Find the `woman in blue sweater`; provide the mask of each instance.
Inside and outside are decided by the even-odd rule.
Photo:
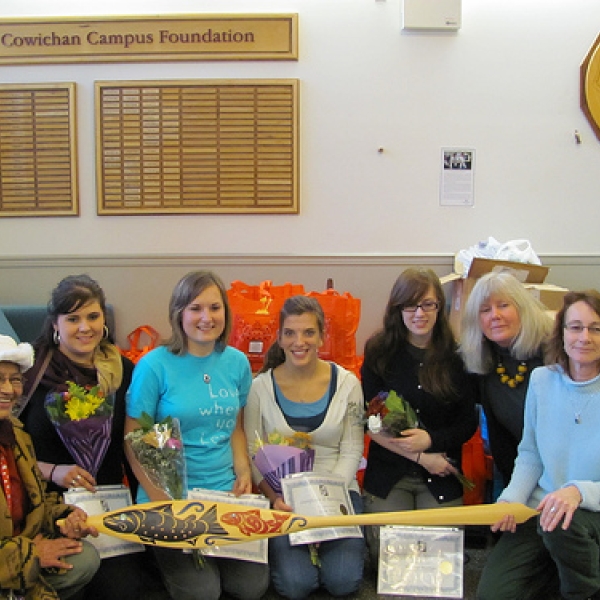
[[[562,597],[570,600],[600,598],[600,441],[598,434],[600,428],[600,292],[571,292],[565,296],[563,308],[558,313],[548,352],[548,367],[539,368],[532,373],[526,400],[524,430],[510,483],[500,496],[499,502],[522,502],[540,511],[537,531],[558,569]],[[511,543],[511,535],[505,534],[502,539],[504,551],[493,554],[492,572],[497,581],[510,581],[514,558],[518,553],[518,546]],[[493,530],[516,532],[514,518],[507,516],[493,526]],[[515,581],[514,598],[526,597],[525,590],[519,590]]]

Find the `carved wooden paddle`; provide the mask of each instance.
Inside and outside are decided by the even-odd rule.
[[[397,512],[331,516],[305,516],[297,514],[214,501],[176,500],[135,505],[100,515],[88,516],[87,524],[96,527],[99,532],[131,541],[172,548],[200,548],[252,541],[262,538],[274,537],[316,528],[361,525],[403,525],[436,526],[491,525],[507,514],[513,514],[517,523],[522,523],[538,513],[522,504],[516,503],[489,504]]]

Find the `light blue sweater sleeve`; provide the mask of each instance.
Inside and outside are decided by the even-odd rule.
[[[575,382],[558,367],[540,367],[532,373],[525,404],[525,425],[511,481],[498,500],[526,503],[534,509],[547,494],[569,485],[576,485],[582,496],[581,507],[595,512],[600,511],[600,462],[597,458],[600,454],[600,437],[597,433],[600,429],[600,377],[584,382]]]

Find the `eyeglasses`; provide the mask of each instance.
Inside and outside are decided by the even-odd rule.
[[[420,307],[424,312],[431,312],[437,310],[439,307],[439,302],[433,301],[426,301],[416,305],[406,306],[402,306],[402,311],[411,313],[415,313]]]
[[[573,334],[581,334],[586,328],[590,335],[595,336],[600,336],[600,324],[594,324],[589,326],[585,326],[579,323],[568,323],[564,325],[564,329]]]
[[[25,379],[22,375],[12,375],[7,377],[0,375],[0,386],[4,385],[8,381],[12,387],[21,387],[24,385]]]

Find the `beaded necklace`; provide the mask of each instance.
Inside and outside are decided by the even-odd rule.
[[[8,509],[12,514],[12,494],[10,476],[8,465],[6,458],[2,452],[0,452],[0,472],[2,483]]]
[[[501,360],[499,359],[497,364],[496,371],[500,378],[501,383],[508,385],[511,389],[516,387],[525,380],[525,374],[528,370],[528,367],[525,361],[521,361],[520,365],[517,368],[517,372],[514,377],[510,377],[506,372],[506,369],[503,364]]]

